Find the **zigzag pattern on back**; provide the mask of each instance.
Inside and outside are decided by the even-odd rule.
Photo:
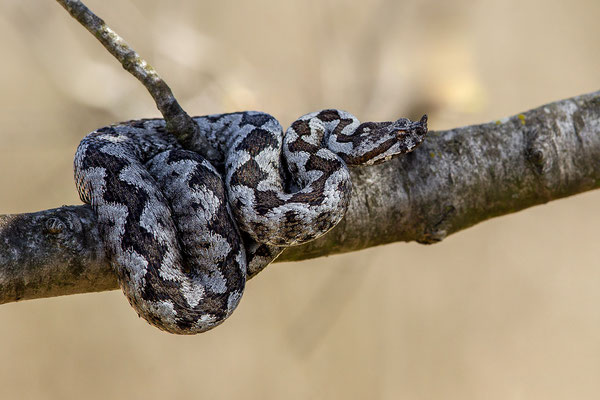
[[[241,299],[247,276],[252,276],[269,264],[287,247],[316,239],[334,227],[344,216],[348,207],[352,187],[348,167],[377,164],[411,151],[422,142],[427,132],[426,116],[416,123],[404,118],[394,122],[360,123],[352,114],[338,110],[324,110],[299,117],[284,134],[278,120],[267,114],[253,111],[195,117],[201,133],[222,156],[222,160],[214,166],[191,149],[183,149],[172,136],[165,132],[165,123],[162,119],[137,120],[102,128],[91,133],[82,140],[75,155],[75,179],[81,199],[94,207],[109,258],[116,271],[123,291],[140,316],[159,328],[173,333],[192,334],[207,330],[219,324],[231,314]]]

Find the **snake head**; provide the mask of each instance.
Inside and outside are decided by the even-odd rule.
[[[361,124],[356,130],[353,138],[354,144],[354,150],[344,158],[347,164],[352,166],[359,165],[372,165],[384,162],[403,154],[413,151],[418,145],[422,143],[428,130],[427,125],[427,115],[425,115],[418,121],[412,121],[406,118],[401,118],[393,122],[369,122]]]

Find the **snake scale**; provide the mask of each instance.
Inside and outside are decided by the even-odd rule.
[[[192,334],[205,331],[219,324],[231,314],[240,301],[247,277],[252,276],[274,260],[286,247],[310,241],[326,233],[342,219],[348,207],[352,186],[348,167],[376,164],[411,151],[422,142],[427,131],[427,116],[416,122],[403,118],[393,122],[359,122],[352,114],[339,110],[324,110],[299,117],[284,134],[279,122],[268,114],[251,111],[195,117],[203,143],[207,141],[221,156],[211,163],[199,155],[193,144],[184,149],[166,130],[164,119],[151,119],[131,121],[98,129],[82,139],[75,156],[75,179],[81,199],[92,206],[97,216],[100,233],[122,289],[137,313],[151,324],[171,333]]]

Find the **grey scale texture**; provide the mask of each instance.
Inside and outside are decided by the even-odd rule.
[[[421,243],[435,243],[454,233],[491,218],[600,187],[600,91],[548,104],[512,117],[488,123],[429,133],[426,141],[412,153],[377,166],[351,169],[353,192],[346,215],[338,225],[319,239],[297,246],[287,247],[276,261],[294,261],[356,250],[397,241],[417,241]],[[89,205],[64,207],[32,213],[0,216],[0,303],[72,294],[118,289],[117,277],[109,263],[99,231],[97,218]]]
[[[352,184],[348,167],[381,163],[411,151],[423,141],[427,132],[426,117],[417,122],[402,118],[394,122],[360,123],[353,115],[339,110],[324,110],[300,117],[284,134],[279,122],[268,114],[251,111],[195,117],[199,138],[191,143],[209,143],[220,157],[213,165],[191,147],[186,150],[168,133],[163,119],[131,121],[98,129],[82,139],[75,156],[75,179],[81,199],[92,206],[98,218],[100,234],[123,291],[138,314],[152,324],[170,333],[189,334],[203,332],[223,322],[238,305],[244,289],[247,273],[255,274],[275,259],[284,248],[314,240],[333,228],[344,216],[350,200]]]

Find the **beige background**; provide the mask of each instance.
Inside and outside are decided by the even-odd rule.
[[[0,399],[45,399],[170,398],[318,399],[325,398],[364,399],[597,399],[600,395],[600,263],[598,259],[599,193],[587,193],[482,224],[433,246],[398,244],[308,262],[274,265],[250,283],[239,310],[219,329],[194,337],[175,337],[158,331],[136,317],[119,291],[30,301],[0,306]],[[265,110],[279,117],[284,126],[303,113],[331,106],[350,110],[363,120],[378,120],[428,112],[433,130],[492,120],[566,97],[596,90],[600,87],[600,3],[596,0],[549,1],[523,0],[338,1],[334,0],[239,1],[89,0],[88,5],[103,17],[162,73],[189,112],[199,114],[249,109]],[[0,213],[17,213],[79,203],[72,180],[71,159],[78,141],[86,132],[115,121],[158,115],[148,94],[54,1],[0,0]]]

